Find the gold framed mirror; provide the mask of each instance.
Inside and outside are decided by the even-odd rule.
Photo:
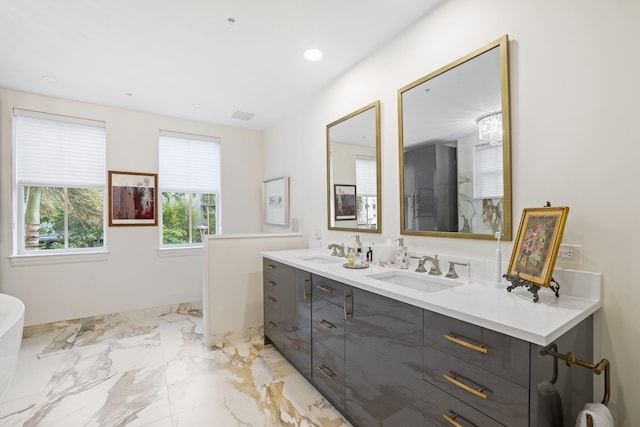
[[[480,239],[495,239],[495,232],[500,232],[502,240],[512,240],[511,149],[510,126],[508,47],[508,35],[497,40],[405,86],[398,90],[401,234],[412,235]]]
[[[362,233],[381,233],[381,208],[379,203],[381,199],[380,136],[380,101],[376,101],[331,123],[326,126],[328,230],[356,231]]]

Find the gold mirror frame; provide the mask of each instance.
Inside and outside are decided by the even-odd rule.
[[[403,94],[412,89],[461,65],[467,63],[477,57],[494,49],[498,49],[500,62],[499,66],[500,72],[500,99],[502,118],[503,191],[502,208],[502,240],[512,241],[512,199],[511,176],[511,148],[509,78],[508,36],[504,35],[503,37],[407,85],[398,91],[399,145],[400,197],[400,208],[401,216],[400,220],[401,235],[408,235],[478,239],[495,239],[495,233],[479,233],[460,231],[423,231],[407,229],[405,206],[407,202],[405,195],[405,154],[403,116]],[[459,198],[459,185],[456,181],[456,194]],[[458,198],[456,206],[460,203]],[[479,115],[478,120],[483,117]],[[429,91],[429,87],[424,90]]]
[[[360,233],[381,233],[382,227],[381,202],[381,148],[380,125],[380,101],[377,100],[331,123],[326,126],[326,155],[327,177],[327,222],[329,230],[348,231],[354,231]],[[373,126],[373,135],[368,135],[366,139],[373,139],[375,143],[376,175],[376,185],[375,228],[357,226],[357,202],[355,209],[355,219],[348,219],[349,215],[342,215],[338,220],[335,208],[335,188],[343,189],[347,192],[354,191],[357,198],[357,191],[355,178],[344,181],[335,182],[332,175],[332,139],[331,134],[332,130],[337,131],[339,125],[343,130],[345,126],[357,124],[357,116],[373,110],[375,123],[366,123],[365,127]],[[371,133],[370,129],[366,130],[361,129],[363,133],[357,138],[363,138],[364,134]],[[342,221],[355,226],[337,226]],[[354,167],[353,177],[355,177],[355,162]]]

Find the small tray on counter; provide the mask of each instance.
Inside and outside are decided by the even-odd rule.
[[[344,268],[351,269],[361,269],[368,268],[369,266],[369,264],[363,264],[356,266],[357,265],[351,266],[350,267],[348,263],[344,263],[343,266]]]

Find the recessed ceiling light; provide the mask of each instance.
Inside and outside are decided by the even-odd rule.
[[[226,20],[228,24],[232,25],[236,23],[236,19],[232,17],[227,17]]]
[[[127,91],[126,96],[131,97],[134,95],[130,92],[128,92]]]
[[[193,103],[195,104],[192,104],[192,106],[194,109],[198,109],[202,107],[202,105],[197,103]]]
[[[57,80],[56,78],[51,76],[45,75],[46,76],[42,76],[42,79],[49,82],[57,82]]]
[[[311,48],[306,50],[303,55],[306,60],[311,61],[313,62],[318,61],[322,58],[323,54],[320,50]]]

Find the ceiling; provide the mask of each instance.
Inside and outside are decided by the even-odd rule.
[[[0,87],[39,94],[256,130],[266,130],[306,98],[321,89],[422,16],[443,0],[220,0],[188,0],[178,1],[156,0],[2,0],[0,11]],[[303,51],[311,47],[323,50],[324,56],[319,62],[308,62],[302,58]],[[237,111],[255,114],[249,121],[231,117]]]

